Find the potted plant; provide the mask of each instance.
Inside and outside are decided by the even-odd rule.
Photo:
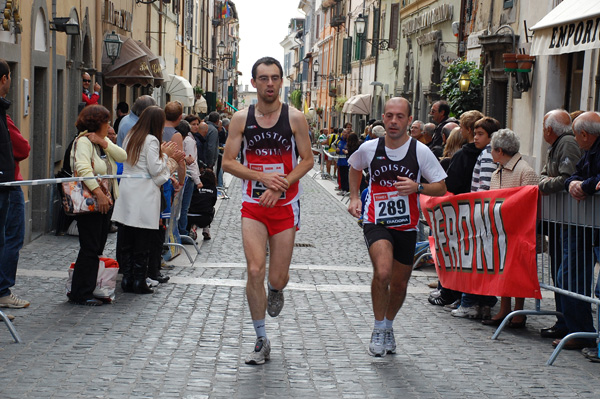
[[[504,52],[503,57],[505,68],[505,70],[510,71],[516,70],[518,66],[517,63],[517,54],[511,53],[505,53]]]
[[[316,112],[319,117],[322,117],[323,112],[323,108],[321,107],[317,107]]]
[[[338,97],[337,96],[335,103],[335,110],[338,112],[342,111],[344,105],[347,101],[348,100],[346,97],[342,96]]]
[[[193,89],[194,94],[195,96],[199,96],[203,95],[204,91],[203,90],[200,86],[195,86]]]
[[[516,61],[518,64],[518,72],[530,72],[532,68],[533,63],[535,62],[535,57],[527,54],[517,54],[516,57]]]

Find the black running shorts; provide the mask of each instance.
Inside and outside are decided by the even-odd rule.
[[[412,266],[414,258],[417,232],[415,231],[401,231],[384,227],[385,226],[369,223],[365,223],[363,229],[366,244],[368,248],[377,241],[383,239],[388,240],[393,245],[393,258],[402,264]]]

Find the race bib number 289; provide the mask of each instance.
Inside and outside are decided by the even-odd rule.
[[[249,168],[252,170],[258,171],[266,173],[284,173],[284,164],[249,164]],[[257,199],[267,190],[267,187],[259,181],[252,181],[252,186],[251,197]],[[281,195],[280,199],[285,199],[285,192]]]
[[[402,226],[410,223],[410,213],[408,197],[400,195],[397,191],[391,192],[379,193],[374,194],[375,216],[375,223],[389,226]]]

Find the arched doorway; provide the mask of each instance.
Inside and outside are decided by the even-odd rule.
[[[49,110],[49,64],[50,60],[49,53],[49,31],[46,4],[41,0],[35,0],[31,20],[32,32],[31,55],[31,73],[32,81],[30,85],[31,110],[30,137],[31,153],[30,151],[31,167],[31,179],[41,179],[49,177],[50,165],[49,140],[50,136],[50,125],[48,116]],[[32,239],[50,230],[49,203],[49,186],[45,185],[31,186],[30,196],[31,206],[31,221]]]

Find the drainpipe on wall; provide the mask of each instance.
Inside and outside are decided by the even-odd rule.
[[[51,66],[52,70],[52,96],[51,115],[50,138],[50,166],[49,170],[53,175],[56,156],[56,148],[57,112],[56,105],[58,101],[56,97],[57,93],[57,73],[56,50],[56,30],[51,30],[51,42],[52,50],[51,54],[52,58]],[[55,195],[56,184],[50,184],[49,188],[48,209],[50,210],[46,224],[51,229],[53,225],[53,220],[54,212],[52,212]],[[52,0],[52,20],[55,20],[56,16],[56,0]],[[29,191],[30,196],[33,191]]]
[[[96,39],[94,45],[96,50],[95,59],[95,64],[94,66],[97,72],[102,70],[101,60],[102,58],[102,47],[104,35],[103,36],[102,15],[102,2],[98,1],[96,3]],[[105,103],[106,99],[102,99],[102,102]],[[111,111],[112,116],[112,107],[110,107]]]

